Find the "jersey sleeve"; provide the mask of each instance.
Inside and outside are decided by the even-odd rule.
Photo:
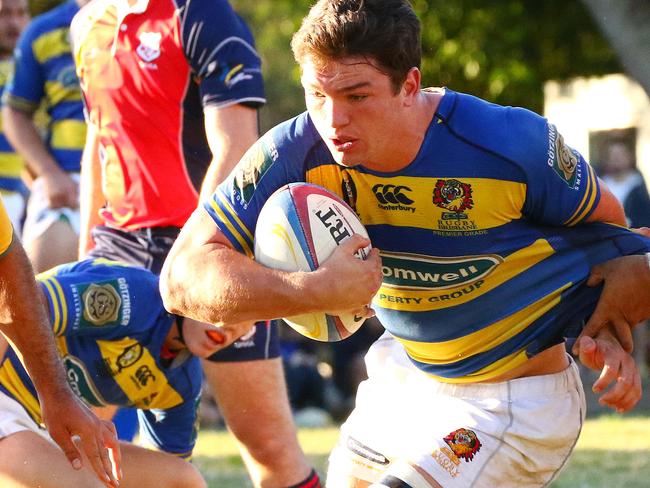
[[[267,133],[250,148],[229,176],[203,204],[204,209],[209,213],[219,229],[227,238],[235,249],[252,257],[254,248],[254,233],[260,211],[270,195],[283,186],[292,182],[305,181],[305,159],[312,142],[310,138],[304,136],[305,131],[310,129],[305,122],[304,114],[278,126]]]
[[[143,269],[115,264],[98,263],[94,260],[87,260],[79,262],[61,265],[36,277],[47,300],[53,331],[56,336],[73,335],[100,337],[103,341],[141,332],[148,327],[152,327],[164,309],[158,290],[157,278],[151,273]]]
[[[244,103],[256,106],[265,103],[260,59],[254,45],[253,37],[247,25],[233,10],[226,0],[194,0],[189,2],[181,19],[182,41],[185,55],[195,76],[199,80],[201,102],[203,106],[213,105],[222,106],[238,103]]]
[[[40,103],[45,94],[44,90],[45,82],[42,67],[35,54],[33,46],[36,36],[33,23],[21,35],[14,53],[14,72],[7,85],[2,100],[9,106],[24,113],[31,114],[37,110]]]
[[[514,158],[524,173],[526,181],[526,199],[523,210],[525,216],[536,221],[553,225],[572,226],[584,221],[596,207],[600,198],[600,190],[597,177],[593,169],[585,160],[579,152],[569,146],[553,124],[523,109],[510,109],[508,125],[511,129],[512,138],[516,145]]]
[[[186,399],[183,403],[170,409],[162,410],[155,409],[151,410],[139,410],[138,414],[140,425],[140,434],[143,438],[144,443],[152,446],[159,450],[173,454],[186,459],[190,458],[195,445],[198,432],[197,423],[197,414],[200,396],[196,395],[195,397]]]

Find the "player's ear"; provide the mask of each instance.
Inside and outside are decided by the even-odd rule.
[[[409,70],[403,83],[401,88],[401,92],[404,97],[404,102],[406,106],[411,106],[414,102],[419,93],[420,89],[421,77],[421,73],[417,67],[414,67]]]

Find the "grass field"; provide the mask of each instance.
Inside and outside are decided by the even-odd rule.
[[[587,421],[580,440],[567,468],[551,487],[555,488],[650,488],[650,417],[637,417],[603,416]],[[226,431],[201,431],[194,458],[195,463],[204,475],[210,488],[246,488],[252,486],[248,479],[234,444]],[[338,437],[336,427],[326,429],[300,430],[299,437],[302,445],[309,457],[320,472],[324,473],[328,453]]]

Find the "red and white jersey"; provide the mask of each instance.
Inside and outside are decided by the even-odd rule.
[[[100,212],[107,225],[128,230],[160,226],[182,226],[197,205],[199,188],[211,157],[204,130],[203,107],[243,103],[255,106],[265,103],[259,59],[248,27],[225,0],[141,0],[130,6],[128,0],[93,0],[74,17],[72,31],[75,61],[85,100],[88,121],[96,126],[99,132],[104,194],[108,205]]]

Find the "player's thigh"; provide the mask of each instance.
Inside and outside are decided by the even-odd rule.
[[[78,236],[69,223],[64,220],[57,220],[50,225],[40,233],[25,242],[25,249],[36,271],[41,272],[51,268],[51,267],[76,260],[78,249]]]
[[[121,442],[123,480],[120,483],[120,488],[203,488],[207,486],[205,481],[197,469],[189,462],[164,452],[155,451],[127,443]]]
[[[0,484],[3,488],[34,487],[46,488],[77,487],[99,488],[105,486],[99,480],[91,469],[85,467],[80,470],[73,469],[67,459],[59,448],[36,433],[29,431],[21,431],[10,435],[0,440]],[[90,466],[87,462],[84,466]]]

